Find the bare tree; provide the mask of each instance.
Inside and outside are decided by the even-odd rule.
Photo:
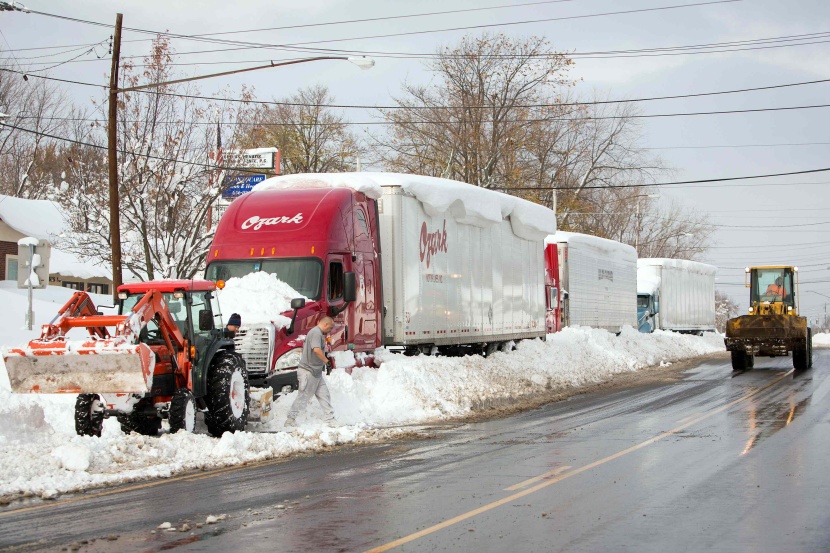
[[[739,309],[738,305],[731,297],[716,289],[715,294],[715,321],[716,329],[721,333],[725,332],[727,320],[738,315]]]
[[[280,149],[283,173],[311,173],[353,171],[363,151],[359,141],[349,128],[349,124],[342,114],[336,112],[330,107],[335,101],[326,87],[319,85],[301,89],[295,94],[282,100],[282,105],[264,106],[252,113],[243,130],[245,145],[249,147],[276,146]]]
[[[28,77],[24,80],[15,61],[8,59],[0,59],[0,67],[11,71],[0,71],[0,110],[8,115],[2,120],[4,126],[0,127],[0,193],[17,197],[36,199],[45,197],[53,183],[50,171],[45,169],[54,158],[59,142],[47,135],[59,135],[66,125],[65,119],[70,105],[64,92],[49,81],[35,77]]]
[[[403,96],[395,99],[397,109],[380,110],[390,127],[386,136],[375,137],[381,162],[390,170],[450,178],[489,188],[507,188],[527,186],[532,172],[531,142],[537,137],[541,122],[557,120],[572,110],[557,105],[557,91],[572,84],[566,76],[572,61],[563,54],[553,51],[544,38],[532,37],[515,41],[507,36],[486,34],[479,37],[464,37],[456,47],[442,47],[428,67],[437,78],[431,86],[403,84]]]
[[[211,104],[191,98],[198,91],[188,87],[169,85],[147,91],[119,94],[118,149],[122,242],[125,268],[142,279],[167,278],[191,278],[203,265],[212,237],[207,227],[208,216],[219,195],[223,174],[210,160],[209,153],[216,148],[216,120],[231,121],[239,114],[224,104]],[[63,199],[72,219],[72,232],[61,246],[81,255],[92,253],[100,259],[110,262],[109,213],[106,207],[106,173],[101,154],[88,149],[77,149],[70,154],[69,172],[74,181]],[[172,51],[166,38],[158,37],[152,44],[151,52],[144,60],[145,70],[139,75],[131,64],[125,64],[120,78],[125,88],[144,82],[155,83],[175,79],[170,66]],[[99,130],[97,135],[83,137],[96,151],[104,140]],[[75,133],[84,134],[83,129],[75,128]]]

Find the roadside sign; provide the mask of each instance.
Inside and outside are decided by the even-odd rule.
[[[236,150],[231,150],[223,153],[223,166],[231,168],[241,168],[264,169],[275,170],[275,159],[277,148],[260,148],[262,149]]]
[[[256,174],[252,175],[240,175],[232,177],[226,177],[223,183],[222,190],[222,197],[226,199],[233,199],[251,191],[256,184],[265,180],[266,176],[263,174]]]

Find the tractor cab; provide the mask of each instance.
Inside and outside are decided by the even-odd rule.
[[[770,266],[746,268],[746,285],[750,290],[750,302],[749,315],[797,315],[796,291],[797,279],[797,267],[785,266]]]
[[[222,322],[221,311],[215,293],[215,283],[208,281],[173,280],[171,281],[127,284],[118,287],[119,314],[127,316],[150,289],[155,289],[160,291],[167,306],[168,311],[184,339],[199,349],[200,345],[211,341],[211,331],[221,329]],[[141,331],[138,341],[149,344],[163,344],[164,340],[159,325],[159,320],[153,318]]]

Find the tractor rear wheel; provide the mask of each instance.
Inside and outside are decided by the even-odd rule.
[[[81,394],[77,396],[75,407],[75,427],[77,435],[86,436],[101,436],[104,416],[100,397],[96,394]]]
[[[205,400],[209,409],[205,416],[205,422],[211,435],[219,438],[226,431],[234,432],[245,430],[249,413],[250,394],[248,376],[244,359],[238,353],[221,351],[213,358],[208,378],[207,393]]]
[[[733,371],[742,371],[746,370],[750,368],[750,362],[747,354],[745,351],[733,350],[731,352],[731,360]]]
[[[193,433],[195,429],[196,413],[197,411],[195,399],[191,391],[186,388],[179,388],[173,397],[170,404],[169,416],[170,432],[175,433],[180,430],[184,430],[189,433]]]
[[[149,416],[139,411],[139,407],[137,404],[130,414],[120,414],[116,417],[121,426],[122,431],[126,434],[133,432],[143,435],[150,436],[156,436],[160,429],[161,419],[154,416]]]

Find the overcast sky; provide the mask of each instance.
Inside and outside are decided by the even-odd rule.
[[[403,82],[428,83],[431,77],[422,60],[388,55],[392,53],[434,53],[438,46],[456,43],[464,34],[488,31],[517,36],[546,36],[557,50],[577,53],[571,76],[581,80],[576,91],[586,98],[597,91],[610,97],[628,99],[722,91],[830,79],[830,3],[826,0],[745,0],[709,3],[692,0],[607,0],[523,1],[424,0],[420,2],[308,0],[303,2],[131,1],[112,2],[85,0],[66,2],[31,0],[23,3],[32,10],[113,25],[117,10],[124,14],[124,27],[186,35],[247,31],[213,36],[230,40],[373,53],[377,66],[366,72],[345,62],[325,61],[200,82],[203,94],[252,84],[258,99],[274,99],[316,83],[324,84],[342,104],[387,104]],[[661,203],[673,200],[709,216],[718,227],[711,250],[703,260],[719,266],[718,287],[746,306],[748,293],[742,286],[744,265],[792,263],[801,267],[802,311],[812,318],[825,315],[825,302],[830,302],[830,171],[812,174],[661,188]],[[675,172],[666,180],[677,181],[792,172],[830,167],[830,108],[805,109],[642,119],[642,145],[654,149]],[[21,64],[63,62],[85,51],[72,49],[108,39],[112,29],[35,14],[0,12],[0,48],[13,50]],[[830,82],[763,91],[638,103],[643,115],[826,105]],[[203,52],[232,47],[183,39],[172,42],[178,52],[204,51],[176,57],[183,76],[193,76],[306,55],[273,48],[253,48]],[[110,62],[103,45],[94,52],[49,70],[54,77],[106,85]],[[706,49],[706,53],[645,56],[642,51],[623,57],[587,58],[585,53],[741,42],[754,41]],[[125,29],[122,56],[142,56],[147,53],[150,35]],[[352,20],[503,6],[511,7],[356,23],[319,24]],[[67,90],[78,103],[101,97],[102,90],[67,83]],[[349,111],[351,121],[372,121],[372,111]],[[490,26],[477,29],[423,32],[461,27]],[[50,50],[20,50],[54,46],[66,47]],[[503,23],[538,20],[509,26]]]

